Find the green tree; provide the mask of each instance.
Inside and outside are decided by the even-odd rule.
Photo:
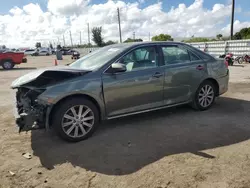
[[[244,28],[239,31],[240,32],[235,33],[235,36],[234,34],[233,39],[237,40],[242,39],[250,39],[250,27],[248,28]]]
[[[94,27],[92,30],[92,39],[97,45],[98,46],[100,47],[104,45],[104,42],[102,36],[102,27]]]
[[[41,48],[41,42],[37,42],[35,45],[36,48]]]
[[[170,35],[166,34],[159,34],[161,35],[157,35],[152,37],[152,41],[173,41],[173,39]]]
[[[223,36],[222,34],[218,34],[217,36],[216,34],[216,38],[219,40],[221,40]]]
[[[104,43],[105,46],[110,45],[118,43],[117,42],[110,40]]]
[[[49,45],[49,46],[52,50],[53,48],[53,46],[51,42]]]
[[[190,43],[193,42],[207,42],[211,41],[207,38],[197,37],[196,38],[192,38],[188,40],[184,40],[184,42]]]
[[[140,38],[136,39],[127,38],[124,42],[124,43],[135,42],[142,42],[144,41]]]
[[[59,50],[62,49],[61,45],[57,45],[57,49]]]

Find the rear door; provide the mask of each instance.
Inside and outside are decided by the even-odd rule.
[[[187,50],[181,45],[162,45],[160,48],[162,60],[163,65],[165,74],[164,85],[164,105],[168,105],[180,103],[184,103],[190,101],[198,86],[203,78],[205,77],[207,68],[206,67],[206,63],[202,60],[196,55],[192,52]]]

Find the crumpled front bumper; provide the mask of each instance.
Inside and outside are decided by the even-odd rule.
[[[46,128],[50,127],[47,125],[46,127],[47,118],[48,120],[49,113],[47,113],[50,108],[48,106],[40,104],[36,104],[38,105],[34,107],[31,106],[29,111],[23,111],[21,107],[19,106],[23,104],[18,104],[16,99],[16,97],[14,101],[13,110],[14,116],[16,120],[16,125],[18,126],[19,130],[19,132],[27,131],[37,129]]]

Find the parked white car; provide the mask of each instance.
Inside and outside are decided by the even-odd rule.
[[[29,50],[25,50],[24,53],[26,55],[31,55],[37,51],[33,49],[27,49]]]
[[[43,50],[36,51],[31,55],[34,56],[47,56],[51,55],[51,52],[48,50],[43,49]]]

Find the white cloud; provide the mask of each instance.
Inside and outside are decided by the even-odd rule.
[[[86,7],[90,0],[48,0],[48,10],[55,14],[62,15],[74,15],[74,14],[78,15],[82,13],[84,13],[84,8]]]
[[[239,31],[243,28],[248,27],[250,27],[250,22],[241,22],[238,20],[237,19],[234,23],[234,32],[238,32]],[[223,34],[225,35],[229,33],[231,28],[231,26],[229,23],[227,26],[221,29],[222,33]]]
[[[122,34],[123,40],[132,36],[134,31],[136,36],[148,41],[148,35],[150,31],[151,36],[162,33],[166,33],[176,37],[204,36],[207,37],[214,36],[219,33],[223,33],[225,35],[229,35],[230,25],[227,25],[231,12],[231,4],[216,4],[210,9],[203,8],[203,0],[196,0],[189,6],[180,3],[177,7],[172,7],[168,12],[164,12],[161,1],[144,8],[140,8],[144,0],[139,0],[133,3],[126,3],[123,1],[115,1],[109,0],[103,4],[90,5],[91,0],[48,0],[48,9],[45,13],[38,4],[31,3],[23,7],[13,7],[9,12],[11,13],[4,15],[0,15],[0,44],[5,44],[8,46],[33,46],[38,41],[44,42],[55,41],[59,38],[62,44],[63,33],[65,36],[66,43],[70,45],[69,34],[70,30],[72,34],[74,44],[79,44],[80,30],[82,33],[82,41],[87,43],[87,22],[91,27],[102,26],[105,40],[119,40],[117,16],[117,7],[120,8]],[[235,23],[235,32],[244,27],[250,27],[250,22],[241,22],[237,20]]]

